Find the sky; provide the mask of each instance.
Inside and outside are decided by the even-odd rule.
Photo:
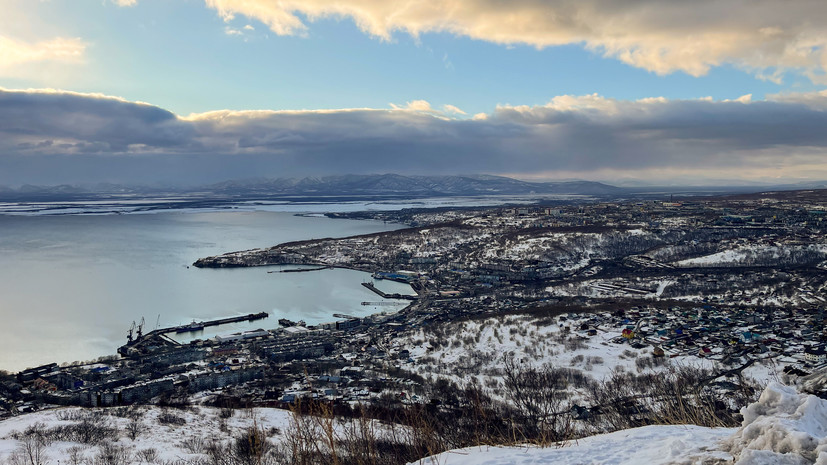
[[[319,176],[348,173],[453,174],[497,174],[532,180],[585,179],[618,184],[693,185],[806,182],[827,179],[827,8],[825,1],[701,0],[694,2],[651,0],[403,0],[0,0],[0,186],[110,183],[195,185],[232,179]]]

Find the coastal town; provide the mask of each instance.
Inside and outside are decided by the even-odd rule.
[[[349,214],[406,223],[409,229],[347,238],[298,242],[204,258],[194,264],[198,267],[286,266],[313,271],[333,266],[370,272],[373,281],[394,280],[411,286],[411,294],[385,294],[369,282],[362,283],[384,299],[404,300],[405,308],[359,318],[339,313],[328,323],[313,325],[283,320],[278,323],[258,314],[262,329],[179,343],[169,333],[201,330],[207,322],[147,332],[132,328],[118,354],[81,364],[50,364],[0,376],[0,419],[54,405],[105,407],[147,403],[188,404],[194,400],[216,406],[290,406],[302,399],[320,399],[345,406],[389,398],[402,403],[446,402],[433,383],[442,376],[454,382],[472,378],[500,396],[503,358],[511,355],[529,363],[564,366],[598,382],[618,369],[645,374],[681,364],[696,364],[710,370],[722,391],[742,389],[747,377],[760,385],[780,378],[803,380],[814,395],[827,396],[827,385],[817,376],[827,365],[827,301],[823,295],[827,284],[827,198],[811,191],[710,199],[693,198],[676,201],[581,202],[509,207],[399,211]]]

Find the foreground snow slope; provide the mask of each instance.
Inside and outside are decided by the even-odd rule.
[[[606,465],[714,465],[718,464],[751,465],[827,465],[827,400],[799,393],[793,388],[771,382],[757,402],[743,409],[743,425],[739,428],[707,428],[690,425],[649,426],[590,437],[568,443],[556,448],[516,447],[475,447],[451,451],[420,460],[419,464],[436,465],[533,465],[537,464]],[[156,455],[152,463],[196,463],[207,458],[193,443],[210,439],[226,440],[245,428],[255,426],[271,431],[271,442],[283,440],[284,432],[291,427],[290,412],[273,409],[258,409],[237,411],[221,425],[220,410],[198,406],[186,411],[168,410],[156,407],[139,407],[141,431],[135,439],[129,439],[123,435],[129,429],[129,420],[111,415],[115,410],[102,411],[104,415],[96,420],[116,427],[119,433],[115,441],[134,457],[152,448]],[[49,428],[72,423],[64,417],[71,414],[90,414],[91,410],[68,408],[35,413],[0,421],[0,464],[21,446],[12,436],[15,431],[21,431],[38,422]],[[71,450],[80,445],[68,442],[53,442],[45,451],[50,463],[68,457]],[[96,446],[81,447],[79,454],[86,461],[93,460],[99,452]],[[164,413],[180,419],[178,424],[164,424],[161,420]]]
[[[234,411],[232,416],[224,420],[225,426],[222,428],[219,409],[207,407],[195,407],[186,411],[149,407],[138,407],[140,430],[134,440],[127,437],[130,420],[112,415],[113,409],[94,409],[106,415],[94,418],[97,424],[105,424],[116,429],[115,444],[124,447],[127,452],[136,457],[143,451],[154,450],[157,458],[153,463],[163,463],[173,461],[183,464],[205,459],[200,449],[210,440],[227,440],[247,428],[254,426],[273,432],[272,441],[280,440],[280,432],[290,427],[290,411],[262,408]],[[76,423],[76,420],[65,420],[66,416],[92,413],[94,410],[71,407],[49,410],[23,415],[0,421],[0,464],[4,464],[20,445],[19,441],[12,438],[14,432],[23,432],[27,427],[37,424],[50,428]],[[45,450],[47,462],[53,464],[68,457],[72,448],[81,448],[80,456],[90,462],[99,452],[99,446],[57,441],[48,445]],[[165,413],[180,420],[176,423],[162,423],[159,417]],[[137,458],[131,463],[140,463]],[[198,446],[193,451],[191,446]]]
[[[424,459],[419,463],[446,465],[532,465],[536,464],[605,465],[673,465],[677,464],[794,465],[806,464],[827,465],[827,401],[811,395],[800,394],[793,388],[772,382],[765,390],[758,401],[741,410],[745,420],[741,428],[707,428],[689,425],[669,426],[649,426],[590,437],[555,448],[517,447],[475,447],[451,451]]]
[[[423,460],[421,464],[434,465],[532,465],[537,464],[598,465],[629,465],[690,464],[714,464],[717,457],[722,464],[733,458],[725,452],[706,450],[731,434],[735,429],[717,428],[706,428],[690,425],[676,426],[649,426],[585,438],[559,448],[513,447],[475,447],[451,451]]]

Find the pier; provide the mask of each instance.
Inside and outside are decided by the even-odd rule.
[[[320,271],[335,268],[332,266],[320,266],[322,267],[306,268],[295,268],[287,269],[276,271],[269,271],[266,273],[270,274],[278,272],[281,273],[296,273],[305,272]]]
[[[253,321],[269,317],[268,312],[260,312],[260,313],[234,317],[198,322],[194,322],[190,324],[157,330],[163,334],[174,332],[178,333],[196,331],[204,329],[206,327],[216,326],[221,325],[246,321]]]
[[[404,295],[396,293],[388,294],[376,288],[374,284],[369,282],[363,282],[362,285],[368,289],[372,291],[383,298],[389,299],[410,300],[416,300],[417,298],[416,296]]]
[[[172,327],[156,329],[138,337],[117,349],[118,353],[125,357],[140,353],[142,349],[145,345],[154,345],[171,347],[180,346],[180,343],[166,335],[172,333],[183,333],[203,330],[205,327],[209,327],[246,321],[253,321],[270,317],[266,311],[258,313],[199,322],[194,321],[190,324]]]

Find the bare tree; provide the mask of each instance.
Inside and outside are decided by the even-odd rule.
[[[134,441],[146,430],[146,426],[143,423],[140,418],[133,417],[127,424],[126,428],[126,432],[129,438]]]
[[[569,384],[564,370],[545,365],[539,368],[518,362],[511,356],[505,356],[503,366],[503,380],[507,396],[516,412],[515,419],[521,427],[525,439],[548,443],[566,440],[570,435],[571,418],[566,407],[566,389]]]
[[[46,453],[46,445],[42,438],[36,435],[26,435],[19,439],[20,443],[15,451],[9,458],[11,465],[45,465],[48,461],[48,457]]]
[[[111,441],[104,441],[99,447],[98,453],[95,457],[94,465],[129,465],[132,460],[131,454],[129,452],[126,448]]]

